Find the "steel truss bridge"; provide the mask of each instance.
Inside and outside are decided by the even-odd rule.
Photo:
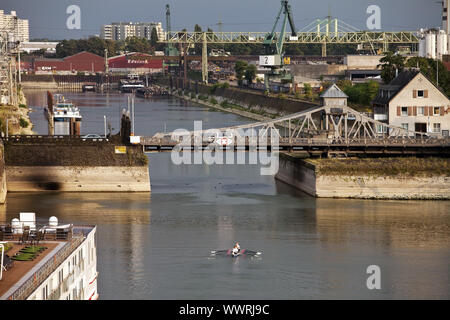
[[[394,32],[378,32],[366,31],[344,32],[324,32],[311,31],[307,32],[298,32],[296,37],[286,37],[286,44],[321,44],[325,43],[334,44],[381,44],[386,46],[389,44],[418,44],[419,40],[417,32],[406,31]],[[262,44],[268,32],[193,32],[182,31],[178,32],[169,32],[166,39],[159,42],[166,43],[199,44],[206,42],[212,44]],[[276,33],[278,38],[280,33]]]
[[[426,154],[431,155],[450,155],[450,138],[432,136],[428,133],[417,132],[408,130],[377,121],[346,106],[323,106],[311,108],[297,113],[284,116],[276,119],[236,126],[204,130],[166,133],[158,133],[151,137],[140,137],[140,143],[146,151],[197,150],[259,150],[263,149],[277,151],[302,152],[311,155],[317,154],[338,155],[346,156],[360,154],[393,155],[397,154],[412,155]],[[225,147],[207,140],[213,132],[221,133],[231,138]]]
[[[392,32],[352,31],[339,31],[336,18],[335,31],[331,31],[329,27],[330,23],[326,24],[326,29],[322,32],[320,20],[317,25],[317,30],[313,31],[300,32],[294,37],[290,36],[286,36],[285,45],[294,44],[322,44],[322,57],[327,57],[327,44],[345,44],[366,45],[370,48],[372,53],[376,53],[376,48],[382,46],[383,52],[387,52],[390,44],[401,44],[418,45],[419,41],[419,36],[417,32],[408,31]],[[196,44],[202,44],[202,78],[204,82],[208,82],[207,71],[208,62],[207,47],[208,44],[260,44],[262,45],[267,34],[266,32],[196,32],[181,31],[177,32],[168,32],[165,39],[158,42],[170,44],[178,44],[188,46]],[[277,39],[281,33],[277,32],[274,38]]]

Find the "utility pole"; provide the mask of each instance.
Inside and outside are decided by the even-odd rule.
[[[13,85],[12,67],[12,62],[10,58],[9,61],[9,84],[10,88],[9,93],[9,99],[10,99],[9,103],[12,105],[14,105]]]
[[[134,101],[135,103],[134,97],[130,98],[132,99],[132,132],[133,136],[135,132],[135,105]]]
[[[20,84],[21,82],[21,65],[20,50],[20,45],[19,43],[18,52],[18,80]]]
[[[108,49],[105,48],[104,50],[105,54],[105,73],[107,74],[109,73],[108,58]]]
[[[440,59],[436,59],[436,78],[437,86],[439,86],[439,62],[438,64],[439,60]]]
[[[104,136],[106,140],[106,115],[104,115]]]
[[[208,82],[208,67],[207,48],[207,41],[206,32],[203,32],[203,39],[202,58],[202,79],[203,83],[207,84]]]
[[[184,90],[186,88],[187,78],[187,53],[189,45],[187,43],[184,47],[183,54],[183,65],[184,71],[183,69],[184,77],[184,81],[183,86]]]

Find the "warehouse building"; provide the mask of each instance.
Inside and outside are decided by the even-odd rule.
[[[109,58],[108,60],[108,64],[110,72],[117,73],[122,73],[126,74],[131,73],[141,74],[148,73],[159,73],[163,71],[163,61],[162,57],[156,56],[152,56],[148,54],[141,53],[135,52],[125,54]]]
[[[64,74],[82,72],[88,73],[92,73],[92,74],[105,71],[105,59],[102,57],[95,54],[88,52],[84,51],[74,55],[66,57],[62,59],[38,59],[34,60],[34,70],[36,74],[44,74],[53,73]]]

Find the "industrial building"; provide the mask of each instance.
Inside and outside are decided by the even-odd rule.
[[[448,11],[450,7],[450,0],[442,0],[442,4],[443,8],[442,13],[442,29],[447,33],[445,34],[449,34],[450,26],[450,21],[448,18]]]
[[[24,52],[29,53],[38,51],[43,50],[48,53],[52,54],[56,53],[56,46],[57,46],[59,42],[49,42],[45,41],[37,42],[31,42],[25,41],[27,42],[21,42],[19,48],[21,52]]]
[[[109,71],[115,73],[133,73],[137,74],[152,73],[158,73],[163,71],[163,57],[153,56],[147,54],[135,52],[132,52],[109,58],[108,61]]]
[[[17,17],[16,11],[12,11],[9,15],[4,13],[4,10],[0,10],[0,30],[4,31],[8,33],[9,41],[14,42],[18,41],[25,42],[29,41],[29,23],[27,19],[21,19]]]
[[[129,37],[133,37],[144,38],[150,41],[152,30],[156,29],[158,35],[158,39],[162,40],[166,37],[161,22],[146,22],[148,23],[141,22],[137,23],[129,22],[115,22],[108,25],[103,25],[101,29],[101,38],[108,40],[117,40],[122,41]]]
[[[101,72],[105,72],[105,59],[102,57],[89,52],[84,51],[74,55],[66,57],[62,59],[38,59],[34,60],[34,70],[36,74],[44,74],[53,73],[64,74],[78,72],[94,73]]]
[[[33,69],[36,74],[71,74],[81,72],[92,74],[105,72],[105,58],[89,52],[84,51],[74,55],[66,57],[62,59],[36,59],[32,61]],[[132,52],[108,58],[108,62],[109,72],[126,74],[131,73],[135,74],[154,73],[158,73],[163,71],[163,57],[159,56],[153,56],[148,54],[136,52]]]
[[[422,57],[442,60],[443,56],[448,54],[449,50],[448,46],[449,40],[449,35],[443,30],[435,30],[420,30],[419,49],[419,56]]]
[[[419,56],[429,58],[443,60],[443,56],[448,54],[450,51],[450,23],[448,15],[448,11],[450,7],[450,0],[442,0],[442,29],[437,30],[435,29],[423,30],[422,28],[420,31],[419,48]]]

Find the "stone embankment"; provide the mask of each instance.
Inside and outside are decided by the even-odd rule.
[[[218,103],[212,103],[208,100],[202,100],[195,97],[193,98],[189,95],[179,95],[177,91],[173,92],[172,91],[172,95],[181,99],[192,102],[197,103],[210,108],[225,112],[232,113],[248,118],[253,119],[259,121],[264,121],[273,119],[273,118],[266,116],[254,113],[254,112],[244,110],[235,106],[223,107]]]
[[[32,128],[33,126],[30,119],[29,114],[30,110],[27,106],[27,102],[23,90],[18,90],[18,105],[0,105],[0,130],[5,137],[7,129],[9,135],[14,135],[19,134],[28,135],[33,134]]]
[[[166,86],[171,92],[174,95],[187,100],[191,100],[220,110],[221,106],[225,112],[238,113],[235,111],[244,111],[250,113],[243,116],[250,116],[251,119],[257,119],[250,114],[266,117],[264,119],[272,119],[293,113],[301,111],[321,105],[316,101],[307,101],[296,99],[292,99],[283,94],[271,94],[269,97],[260,91],[254,90],[246,90],[234,87],[227,87],[223,84],[209,85],[198,83],[191,81],[187,81],[186,85],[183,85],[183,79],[175,78],[171,80],[166,78],[161,78],[156,81],[161,85]],[[263,119],[259,116],[258,120]]]
[[[294,154],[288,154],[280,153],[280,164],[276,179],[291,185],[313,196],[323,198],[353,198],[376,199],[450,199],[450,159],[434,158],[390,158],[368,159],[302,159]]]
[[[82,141],[74,142],[62,141],[31,143],[31,140],[18,142],[8,141],[5,145],[5,156],[7,183],[7,191],[13,192],[61,191],[68,192],[151,192],[150,177],[147,157],[140,146],[125,145],[117,139],[107,142],[96,142]]]

